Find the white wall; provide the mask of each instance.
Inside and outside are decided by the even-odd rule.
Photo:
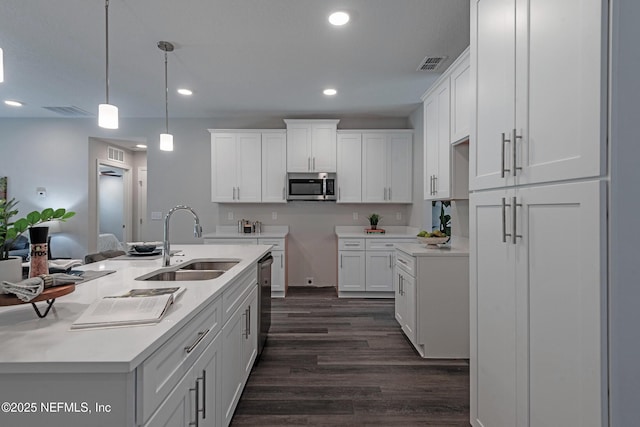
[[[114,234],[119,241],[124,241],[123,236],[123,227],[124,219],[123,215],[124,205],[124,182],[122,176],[100,175],[98,185],[98,207],[99,229],[99,233],[109,233]]]

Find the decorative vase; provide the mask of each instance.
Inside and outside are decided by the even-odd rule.
[[[30,243],[30,266],[29,277],[35,277],[49,273],[48,264],[48,227],[29,227]]]
[[[5,260],[0,260],[0,282],[5,281],[12,283],[16,283],[22,281],[22,257],[16,257],[12,256]]]

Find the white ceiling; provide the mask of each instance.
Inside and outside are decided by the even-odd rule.
[[[296,117],[333,116],[406,116],[417,107],[423,92],[469,43],[469,0],[110,0],[109,12],[110,54],[110,101],[119,107],[121,117],[164,117],[164,55],[156,46],[161,39],[174,43],[177,49],[169,55],[169,117],[237,117],[267,115]],[[43,108],[47,106],[78,107],[95,116],[98,104],[105,101],[105,0],[0,0],[0,47],[4,49],[5,82],[0,84],[0,100],[13,99],[26,103],[21,109],[0,104],[0,117],[62,117]],[[426,55],[450,57],[437,72],[416,71],[419,64]],[[348,10],[353,18],[346,27],[332,27],[326,17],[334,10]],[[192,89],[194,96],[184,98],[174,91],[182,86]],[[325,97],[321,90],[327,87],[337,88],[338,96]]]

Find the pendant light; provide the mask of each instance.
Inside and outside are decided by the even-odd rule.
[[[109,48],[108,15],[109,0],[105,0],[105,25],[106,65],[106,102],[103,104],[99,104],[98,119],[98,123],[100,127],[108,129],[118,129],[118,108],[114,105],[109,104]]]
[[[168,119],[168,81],[167,52],[171,52],[174,50],[174,46],[172,43],[164,41],[158,41],[158,48],[164,51],[165,79],[165,117],[166,133],[160,134],[160,150],[165,151],[173,151],[173,135],[169,134]]]

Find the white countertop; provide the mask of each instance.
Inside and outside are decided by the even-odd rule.
[[[415,238],[420,230],[418,228],[406,226],[382,226],[378,227],[385,230],[385,234],[368,234],[364,231],[368,226],[335,226],[335,233],[338,238],[378,238],[376,239],[385,238]]]
[[[252,265],[271,249],[269,245],[172,245],[171,249],[181,250],[184,256],[178,253],[171,258],[171,266],[198,258],[239,259],[239,263],[218,278],[209,280],[172,282],[136,281],[135,278],[161,268],[161,259],[149,260],[109,260],[77,267],[82,270],[118,270],[113,273],[76,286],[75,292],[58,298],[47,316],[42,319],[38,319],[31,304],[0,308],[0,373],[94,372],[130,372],[201,310],[221,295],[227,284]],[[152,288],[166,286],[185,286],[186,290],[169,309],[161,321],[154,325],[88,330],[70,330],[71,323],[95,300],[105,296],[122,294],[133,288]],[[38,302],[40,310],[45,302]]]
[[[434,246],[423,244],[405,243],[397,244],[395,248],[412,256],[420,257],[427,256],[469,256],[469,242],[467,238],[452,236],[450,243],[446,245],[438,246]]]
[[[262,238],[285,238],[289,231],[289,226],[278,226],[262,225],[262,232],[258,233],[239,233],[237,230],[237,226],[216,226],[216,231],[212,233],[203,234],[203,239],[228,238],[253,239]]]

